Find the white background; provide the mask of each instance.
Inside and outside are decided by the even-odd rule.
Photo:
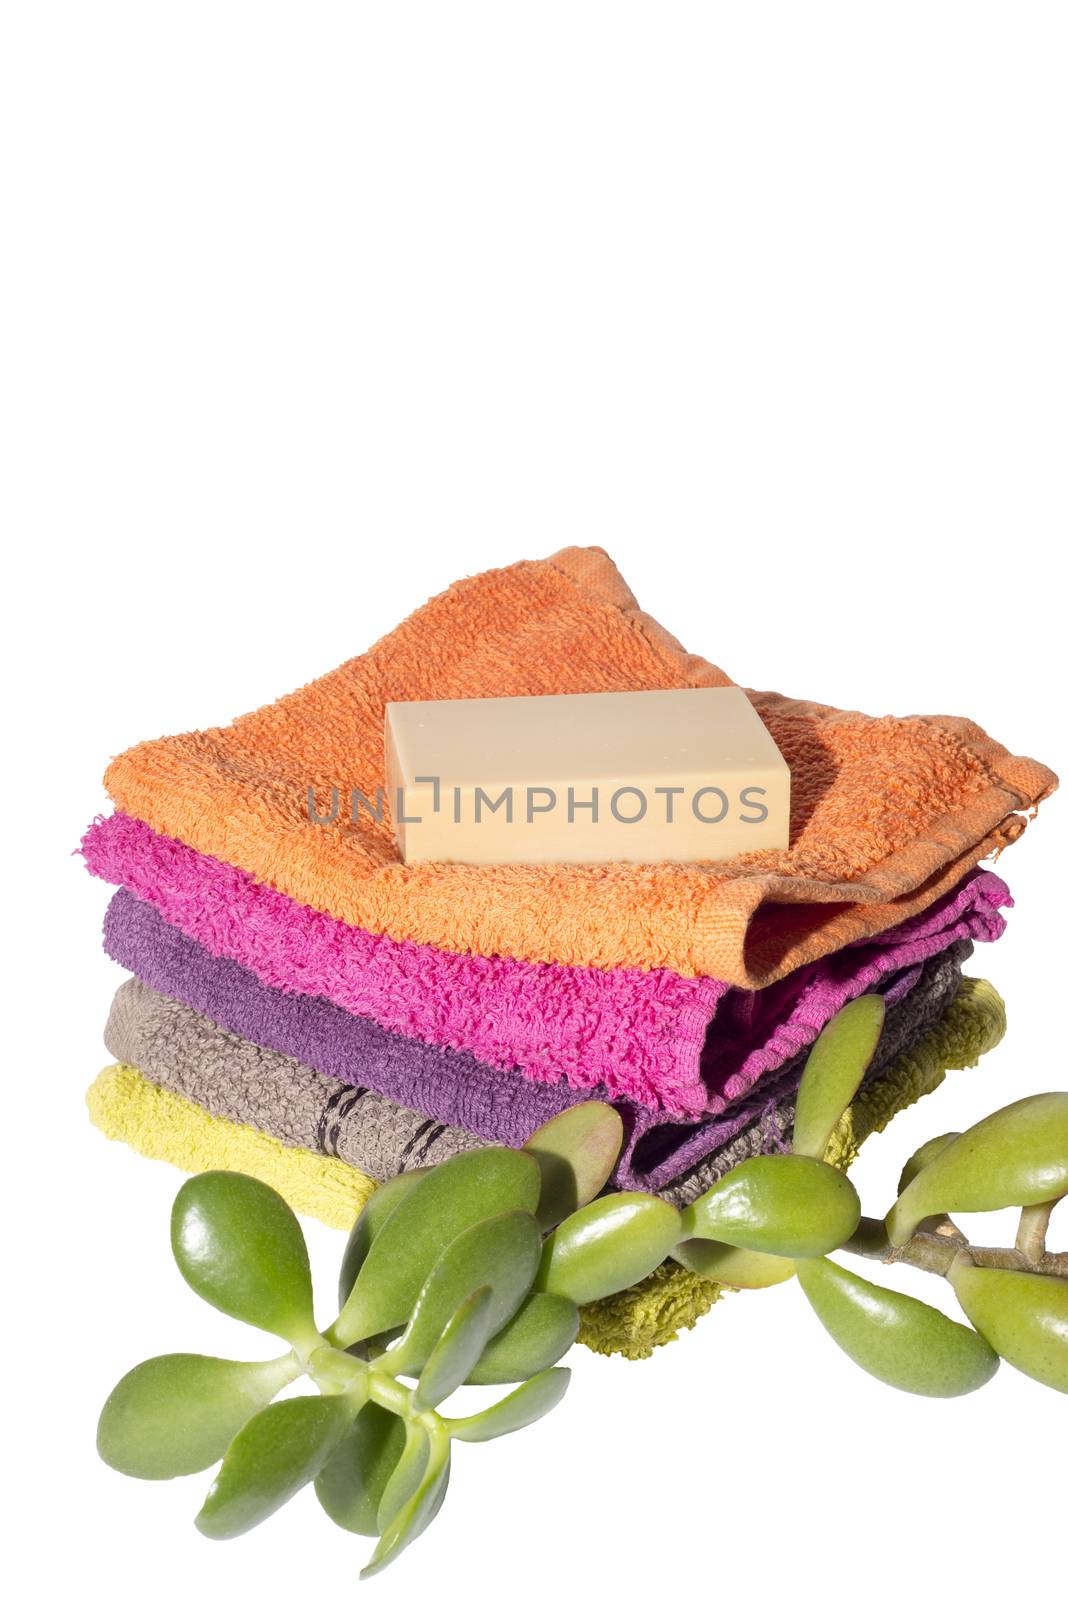
[[[94,1458],[94,1416],[111,1383],[136,1359],[173,1347],[255,1356],[269,1343],[196,1302],[168,1261],[167,1217],[178,1174],[101,1140],[82,1108],[117,973],[99,951],[105,890],[69,854],[103,798],[106,758],[145,736],[226,720],[336,665],[456,577],[579,541],[606,545],[647,610],[741,682],[879,712],[958,712],[1062,771],[1066,402],[1065,15],[1062,5],[910,4],[231,4],[13,3],[5,8],[0,50],[2,145],[7,742],[6,1274],[12,1347],[5,1359],[5,1452],[20,1498],[5,1559],[25,1558],[16,1593],[175,1597],[346,1592],[369,1548],[328,1524],[309,1493],[247,1539],[214,1547],[190,1525],[204,1484],[123,1481]],[[572,1392],[554,1417],[514,1439],[462,1450],[443,1516],[379,1587],[400,1596],[461,1581],[467,1594],[773,1594],[807,1580],[860,1594],[1060,1592],[1066,1401],[1007,1370],[974,1398],[930,1403],[877,1386],[837,1354],[790,1285],[723,1305],[676,1345],[639,1366],[574,1352]],[[1000,864],[1018,899],[1006,940],[973,961],[1007,996],[1011,1032],[993,1059],[902,1118],[855,1169],[869,1211],[887,1205],[899,1164],[918,1143],[1023,1093],[1063,1084],[1065,803],[1058,797]],[[340,1237],[309,1225],[326,1315]]]

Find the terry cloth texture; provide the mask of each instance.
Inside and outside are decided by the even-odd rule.
[[[1005,1031],[1005,1009],[999,993],[984,979],[964,978],[959,994],[941,1021],[896,1063],[884,1079],[863,1088],[842,1118],[828,1148],[826,1159],[844,1170],[850,1166],[864,1141],[873,1133],[883,1131],[898,1113],[939,1087],[948,1071],[971,1068],[1001,1041]],[[719,1298],[721,1290],[675,1263],[666,1262],[638,1286],[580,1309],[580,1341],[601,1354],[620,1354],[629,1359],[644,1359],[689,1327]]]
[[[998,910],[1012,903],[1005,884],[991,873],[973,873],[947,896],[912,919],[801,971],[758,995],[707,977],[685,977],[665,969],[613,971],[458,954],[368,933],[335,920],[257,882],[248,874],[156,833],[144,823],[119,813],[93,824],[81,844],[91,872],[134,893],[213,955],[235,960],[275,989],[322,997],[395,1033],[471,1054],[490,1066],[519,1068],[538,1082],[566,1079],[574,1089],[605,1085],[609,1093],[685,1116],[718,1111],[776,1063],[809,1043],[831,1014],[890,970],[916,962],[958,937],[996,939],[1004,926]]]
[[[360,1085],[342,1084],[285,1055],[262,1048],[226,1030],[182,1004],[131,978],[117,990],[104,1035],[106,1047],[118,1060],[136,1067],[149,1081],[185,1097],[218,1118],[249,1125],[285,1144],[337,1157],[380,1183],[407,1170],[435,1165],[457,1153],[483,1145],[485,1141],[389,1101]]]
[[[103,1070],[86,1096],[92,1122],[110,1138],[121,1140],[142,1153],[194,1172],[219,1168],[249,1172],[272,1185],[297,1209],[339,1228],[348,1228],[374,1185],[340,1160],[286,1147],[258,1131],[216,1118],[177,1095],[150,1083],[133,1067],[118,1065]],[[983,980],[965,978],[957,997],[941,1021],[876,1084],[862,1090],[838,1126],[828,1156],[846,1168],[869,1133],[884,1128],[895,1114],[938,1086],[947,1071],[972,1066],[1004,1033],[1004,1007],[994,988]],[[620,1353],[631,1359],[642,1358],[692,1324],[719,1297],[715,1285],[669,1263],[634,1288],[583,1309],[579,1340],[602,1353]]]
[[[573,1091],[600,1089],[676,1118],[691,1118],[721,1111],[808,1044],[848,1000],[915,970],[922,961],[964,938],[992,942],[1005,930],[1000,908],[1012,904],[1006,885],[992,873],[978,872],[941,901],[893,931],[827,957],[761,993],[732,989],[700,1003],[692,995],[669,1001],[665,983],[659,999],[657,1028],[665,1043],[673,1016],[687,1045],[670,1059],[670,1076],[637,1072],[638,1062],[607,1064],[597,1043],[587,1059],[581,1026],[558,1056],[551,1009],[542,1014],[537,1050],[518,1063],[524,1076],[539,1084],[568,1084]],[[127,960],[124,953],[144,940],[184,949],[177,925],[127,890],[120,890],[109,909],[106,926],[109,952],[153,986],[175,992]],[[261,970],[224,955],[218,965],[235,964],[262,981],[260,987],[292,999],[294,1015],[315,1014],[320,996],[304,996],[300,985],[270,982]],[[394,1030],[360,1017],[360,1030],[349,1027],[350,1038],[411,1037],[406,1029]],[[219,1015],[215,1019],[254,1040],[310,1061],[297,1045],[268,1040]],[[402,1088],[367,1079],[370,1086],[405,1104],[418,1105]],[[487,1067],[511,1065],[465,1051],[464,1056]],[[474,1131],[500,1137],[497,1128],[471,1124]],[[441,1050],[424,1056],[429,1071],[441,1058]],[[616,974],[645,984],[653,974]],[[193,1008],[215,1016],[209,1008],[181,994]],[[679,984],[712,984],[715,980],[677,979]],[[207,955],[211,948],[196,939],[197,948]],[[537,1012],[531,1012],[531,1029],[538,1027]],[[419,1052],[408,1052],[410,1060],[424,1059]],[[447,1109],[442,1120],[457,1120]]]
[[[370,1089],[427,1117],[491,1140],[518,1146],[547,1119],[587,1096],[564,1085],[537,1084],[519,1072],[497,1072],[465,1054],[402,1038],[325,1001],[271,989],[235,962],[210,956],[201,946],[164,922],[157,912],[125,891],[117,892],[105,917],[105,950],[142,981],[247,1040],[296,1059],[318,1071]],[[707,1123],[680,1128],[670,1114],[620,1101],[627,1134],[616,1178],[622,1187],[660,1186],[704,1157],[715,1138]],[[776,1030],[779,1048],[762,1050],[769,1071],[778,1070],[816,1035],[816,1026],[792,1033],[788,1026]],[[882,986],[889,1006],[896,1004],[920,977],[921,964],[890,973]]]
[[[948,892],[978,860],[1017,838],[1026,824],[1019,812],[1037,804],[1056,787],[1054,774],[1033,760],[1013,756],[969,720],[944,716],[870,717],[768,692],[751,692],[752,701],[792,770],[791,847],[704,865],[473,866],[401,862],[385,810],[380,820],[357,804],[355,822],[347,814],[354,788],[374,802],[384,782],[383,721],[387,701],[727,685],[727,674],[681,648],[638,604],[603,550],[570,548],[547,560],[527,561],[462,581],[420,609],[370,650],[294,693],[225,727],[143,742],[112,762],[104,780],[117,808],[201,852],[228,862],[296,900],[368,931],[455,951],[606,968],[671,969],[753,988],[908,918]],[[320,826],[309,819],[308,790],[321,806],[335,786],[342,798],[337,822]]]
[[[810,1051],[806,1049],[729,1111],[679,1139],[675,1148],[663,1144],[656,1159],[657,1141],[674,1129],[654,1130],[644,1155],[649,1185],[678,1206],[688,1205],[735,1165],[752,1155],[783,1151],[791,1146],[798,1085]],[[961,964],[972,953],[971,943],[963,942],[928,960],[914,985],[887,1010],[881,1038],[864,1080],[866,1087],[883,1078],[901,1056],[937,1025],[959,992],[962,980]],[[688,1159],[689,1167],[680,1174],[679,1157]]]
[[[249,1174],[272,1186],[297,1210],[337,1228],[348,1229],[375,1188],[373,1180],[335,1158],[283,1146],[279,1141],[254,1129],[214,1117],[186,1099],[149,1082],[137,1070],[123,1063],[104,1068],[87,1092],[87,1103],[91,1120],[108,1138],[126,1143],[142,1155],[169,1162],[188,1172],[231,1170]]]
[[[336,1155],[380,1182],[413,1167],[434,1165],[455,1152],[487,1142],[393,1103],[359,1085],[342,1084],[284,1055],[259,1047],[134,978],[121,985],[114,999],[104,1038],[111,1053],[155,1083],[185,1097],[219,1118],[250,1125],[288,1144]],[[658,1187],[662,1168],[674,1173],[695,1149],[702,1158],[698,1167],[670,1186],[666,1197],[684,1205],[747,1155],[786,1148],[792,1128],[796,1090],[806,1051],[730,1114],[681,1131],[688,1137],[665,1151],[644,1176],[646,1187]],[[960,988],[960,964],[971,946],[958,945],[929,960],[914,987],[887,1011],[887,1021],[868,1078],[885,1073],[898,1055],[932,1026]]]

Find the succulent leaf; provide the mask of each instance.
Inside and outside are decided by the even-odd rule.
[[[431,1440],[426,1428],[415,1420],[407,1420],[405,1445],[397,1465],[384,1490],[378,1512],[378,1533],[384,1531],[396,1518],[420,1487],[430,1458]]]
[[[564,1220],[544,1245],[535,1286],[541,1291],[564,1296],[579,1305],[613,1294],[636,1283],[662,1262],[682,1237],[679,1214],[673,1206],[655,1196],[642,1193],[617,1193],[599,1198]]]
[[[424,1365],[415,1396],[415,1405],[420,1409],[434,1409],[457,1388],[464,1384],[483,1351],[489,1335],[493,1313],[493,1293],[488,1285],[483,1285],[462,1302],[446,1325],[437,1344]]]
[[[423,1480],[416,1492],[386,1529],[379,1540],[369,1564],[361,1571],[361,1578],[368,1578],[383,1570],[410,1544],[423,1533],[437,1515],[448,1487],[450,1464],[450,1456],[446,1442],[443,1448],[433,1448]]]
[[[241,1535],[270,1516],[320,1473],[344,1439],[352,1418],[351,1406],[344,1396],[315,1395],[279,1401],[259,1413],[234,1437],[195,1522],[199,1531],[212,1539],[225,1539]]]
[[[947,1398],[965,1395],[985,1384],[996,1372],[999,1360],[985,1338],[914,1297],[873,1284],[825,1259],[815,1258],[797,1262],[798,1280],[813,1310],[831,1337],[848,1356],[872,1376],[896,1388],[922,1396]]]
[[[1027,1097],[992,1114],[944,1145],[903,1190],[885,1221],[893,1245],[904,1245],[923,1219],[932,1214],[987,1211],[1044,1203],[1068,1193],[1068,1092],[1053,1092]]]
[[[1068,1393],[1068,1280],[1038,1273],[976,1266],[962,1255],[952,1264],[948,1277],[963,1310],[978,1331],[1006,1361],[1031,1378],[1061,1392]]]
[[[378,1187],[363,1206],[349,1235],[339,1274],[338,1301],[339,1310],[343,1307],[350,1294],[357,1275],[369,1251],[373,1241],[398,1204],[425,1175],[425,1171],[421,1169],[401,1174]]]
[[[420,1291],[404,1335],[386,1358],[387,1371],[419,1374],[457,1308],[473,1291],[486,1284],[491,1290],[486,1338],[497,1332],[512,1318],[530,1289],[541,1257],[541,1233],[530,1212],[513,1211],[486,1218],[462,1232],[445,1248]]]
[[[562,1296],[537,1292],[529,1295],[510,1322],[488,1342],[485,1350],[466,1380],[468,1384],[495,1384],[521,1381],[555,1365],[571,1347],[577,1337],[579,1326],[578,1308],[573,1301]]]
[[[788,1280],[795,1275],[795,1263],[789,1258],[743,1249],[709,1240],[695,1238],[679,1244],[672,1253],[674,1258],[689,1270],[726,1286],[741,1289],[765,1288]]]
[[[554,1367],[535,1376],[483,1412],[451,1422],[449,1428],[453,1438],[468,1442],[484,1442],[528,1426],[543,1417],[559,1403],[567,1389],[571,1372],[565,1368]]]
[[[297,1376],[300,1365],[292,1354],[267,1362],[238,1362],[191,1354],[174,1354],[153,1358],[134,1368],[115,1387],[104,1406],[98,1425],[97,1448],[104,1461],[118,1471],[141,1478],[164,1479],[200,1472],[220,1459],[239,1430]]]
[[[885,1002],[880,995],[868,994],[849,1002],[825,1026],[812,1046],[798,1089],[792,1146],[795,1153],[822,1159],[833,1131],[853,1099],[875,1052],[885,1018]]]
[[[401,1416],[370,1402],[361,1408],[339,1446],[315,1479],[315,1491],[321,1505],[333,1521],[350,1532],[376,1537],[379,1530],[379,1509],[384,1491],[401,1457],[406,1442],[406,1426]]]
[[[569,1108],[546,1123],[527,1140],[523,1148],[533,1155],[541,1171],[541,1192],[537,1216],[542,1232],[548,1232],[566,1217],[595,1198],[607,1183],[618,1160],[624,1133],[622,1118],[614,1108],[602,1102],[588,1101]]]
[[[171,1219],[172,1250],[183,1277],[201,1297],[226,1314],[280,1336],[296,1347],[318,1339],[313,1317],[311,1280],[306,1244],[296,1216],[280,1195],[259,1180],[239,1173],[218,1171],[199,1174],[185,1181],[176,1198]]]
[[[730,1171],[681,1214],[685,1237],[708,1239],[754,1251],[794,1258],[823,1255],[844,1243],[853,1234],[860,1217],[860,1203],[852,1184],[840,1170],[807,1155],[753,1156]]]
[[[924,1168],[929,1165],[940,1152],[958,1136],[957,1132],[949,1132],[933,1138],[917,1149],[905,1164],[899,1178],[897,1189],[899,1195]]]
[[[511,1210],[536,1211],[541,1177],[535,1158],[524,1152],[493,1146],[460,1153],[425,1173],[394,1208],[373,1239],[348,1298],[330,1334],[334,1341],[349,1345],[406,1323],[427,1277],[446,1248],[464,1230],[485,1219]]]

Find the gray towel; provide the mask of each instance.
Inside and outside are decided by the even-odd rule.
[[[408,1169],[433,1165],[458,1152],[482,1145],[486,1141],[398,1105],[359,1085],[349,1085],[322,1074],[292,1058],[257,1046],[131,977],[116,992],[105,1032],[105,1043],[116,1059],[137,1067],[151,1081],[198,1104],[214,1116],[254,1127],[286,1144],[337,1157],[380,1182]]]

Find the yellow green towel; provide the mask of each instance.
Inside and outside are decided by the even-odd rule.
[[[86,1095],[92,1122],[110,1138],[122,1140],[143,1155],[168,1161],[187,1171],[226,1169],[244,1171],[272,1185],[296,1210],[346,1230],[376,1186],[371,1179],[337,1159],[290,1147],[251,1128],[217,1118],[174,1093],[151,1084],[133,1066],[113,1065],[103,1070]],[[939,1086],[948,1071],[970,1067],[999,1042],[1005,1032],[1005,1004],[986,980],[967,978],[942,1019],[878,1081],[862,1091],[840,1121],[827,1157],[846,1168],[870,1133],[884,1129],[895,1114]],[[719,1287],[668,1262],[637,1286],[583,1309],[580,1340],[598,1352],[642,1359],[692,1325],[720,1297]]]
[[[320,1156],[306,1150],[282,1145],[278,1140],[255,1129],[210,1115],[197,1105],[146,1080],[135,1067],[114,1064],[101,1072],[88,1090],[87,1101],[91,1120],[108,1138],[120,1140],[144,1156],[167,1161],[189,1173],[223,1169],[249,1173],[276,1189],[294,1209],[346,1231],[377,1186],[373,1180],[335,1157]]]

